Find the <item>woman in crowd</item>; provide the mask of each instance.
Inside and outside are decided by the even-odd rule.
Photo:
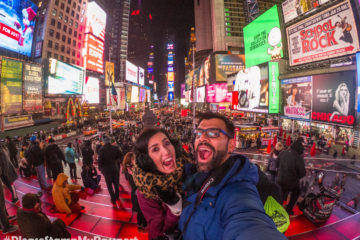
[[[68,164],[69,164],[70,170],[70,176],[72,180],[73,183],[76,183],[77,181],[77,177],[76,166],[75,159],[77,156],[75,151],[72,147],[72,143],[70,141],[67,145],[67,147],[65,150],[65,159]]]
[[[182,149],[180,144],[170,139],[168,135],[165,131],[158,129],[147,129],[141,133],[136,142],[134,150],[136,159],[132,168],[133,174],[133,178],[137,188],[137,195],[139,204],[148,225],[149,233],[149,239],[166,239],[166,234],[172,234],[181,214],[182,204],[181,188],[183,175],[183,168],[184,164],[187,160],[187,156]]]
[[[281,142],[277,142],[275,146],[275,149],[270,153],[270,157],[268,162],[267,171],[270,175],[272,183],[273,182],[275,182],[275,179],[277,174],[277,170],[276,163],[279,155],[282,150],[283,152],[284,147],[282,143]]]

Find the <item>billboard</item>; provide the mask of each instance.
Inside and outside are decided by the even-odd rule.
[[[260,112],[267,113],[269,104],[268,102],[269,84],[268,77],[269,79],[268,68],[268,63],[258,66],[254,66],[241,71],[236,75],[234,88],[234,92],[237,92],[237,97],[238,101],[233,101],[232,106],[233,109],[238,110],[256,112]]]
[[[298,77],[300,78],[285,79],[281,81],[282,98],[283,110],[283,115],[291,119],[306,120],[310,120],[311,104],[312,77]]]
[[[145,73],[143,68],[139,67],[139,84],[141,85],[145,85]]]
[[[24,79],[23,86],[24,84],[23,101],[23,109],[28,112],[36,112],[41,111],[43,110],[42,97],[42,67],[38,65],[25,63],[24,65],[24,69],[23,73],[24,75]]]
[[[49,59],[50,65],[50,74],[48,77],[47,83],[48,87],[47,92],[49,94],[82,94],[84,78],[84,71],[80,68],[62,62],[55,59]]]
[[[216,54],[215,57],[215,78],[216,82],[222,82],[227,81],[227,75],[238,72],[241,70],[245,69],[245,56],[243,55],[227,54]],[[201,66],[200,69],[201,71]]]
[[[174,92],[168,92],[168,101],[173,101],[174,99]]]
[[[301,0],[287,0],[282,3],[282,9],[284,18],[284,22],[286,23],[293,19],[294,19],[303,14],[306,13],[323,4],[330,0],[315,0],[311,1]]]
[[[125,88],[120,88],[118,92],[118,93],[120,97],[117,99],[119,99],[118,103],[119,101],[119,107],[121,110],[125,109],[126,103],[126,95]]]
[[[5,115],[16,114],[22,112],[22,68],[23,64],[22,62],[4,58],[2,58],[1,63],[1,113]]]
[[[131,91],[131,98],[130,102],[133,103],[138,103],[139,101],[139,87],[135,86],[132,86]]]
[[[87,17],[86,24],[86,28],[85,32],[93,34],[94,36],[98,38],[102,41],[104,41],[105,37],[106,18],[106,14],[104,10],[94,1],[88,3],[87,8],[86,19]]]
[[[138,67],[130,62],[128,61],[126,61],[126,80],[130,81],[131,82],[138,83]]]
[[[196,88],[196,102],[200,103],[204,103],[205,101],[205,86],[200,87]]]
[[[231,102],[232,95],[230,94],[232,93],[228,93],[227,87],[227,83],[214,83],[216,84],[208,85],[206,87],[206,98],[207,102],[212,103]]]
[[[291,66],[301,64],[337,57],[354,53],[359,50],[359,44],[356,26],[350,3],[347,1],[341,2],[343,3],[338,4],[287,28],[286,31],[288,40],[289,52],[289,63]]]
[[[279,66],[278,62],[269,62],[269,113],[271,114],[275,114],[279,113],[279,108],[280,108],[279,104],[280,93],[279,74]]]
[[[85,78],[84,90],[83,91],[84,100],[85,100],[90,104],[99,104],[100,99],[99,94],[99,79],[94,77],[90,77],[90,76]]]
[[[14,0],[10,1],[0,1],[0,47],[28,56],[31,56],[32,45],[36,19],[38,7],[31,1],[29,0]]]
[[[181,84],[181,94],[180,92],[181,99],[184,98],[185,98],[185,84]]]
[[[356,71],[349,71],[345,72],[338,72],[329,74],[317,75],[313,76],[312,106],[312,112],[311,117],[313,121],[317,121],[345,125],[354,125],[355,121],[355,99],[356,75]]]
[[[277,5],[274,6],[261,15],[252,22],[246,26],[245,26],[243,30],[244,34],[244,43],[246,64],[246,68],[270,61],[274,59],[278,59],[283,57],[283,51],[282,38],[281,34],[279,17]]]
[[[87,53],[86,54],[86,69],[102,73],[104,72],[103,68],[103,64],[104,42],[97,38],[91,34],[86,34],[85,39],[85,44]]]
[[[146,93],[144,88],[140,88],[139,91],[139,102],[145,102],[145,101],[146,95],[145,97]]]
[[[192,86],[192,83],[194,72],[193,70],[191,71],[185,75],[185,87],[186,91],[187,91],[191,90]]]
[[[105,86],[109,86],[109,83],[112,82],[114,83],[114,63],[106,61],[105,66]]]
[[[174,91],[174,82],[172,81],[173,82],[168,82],[168,91]]]

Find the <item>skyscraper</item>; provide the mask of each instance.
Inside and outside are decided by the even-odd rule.
[[[194,0],[195,21],[196,47],[197,52],[196,55],[197,59],[206,57],[209,53],[217,51],[230,51],[234,53],[243,53],[243,33],[242,29],[258,14],[261,14],[275,4],[280,4],[283,0],[199,0]]]

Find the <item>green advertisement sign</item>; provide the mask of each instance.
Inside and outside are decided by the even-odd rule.
[[[20,113],[22,110],[22,62],[9,59],[3,58],[1,62],[2,62],[1,81],[1,113],[7,115]]]
[[[276,59],[283,58],[283,51],[282,38],[281,34],[279,17],[277,4],[264,13],[257,18],[243,29],[244,35],[245,59],[246,68],[247,68]]]
[[[278,62],[269,62],[269,114],[278,114],[280,106],[279,105],[280,92],[279,75],[279,69]]]

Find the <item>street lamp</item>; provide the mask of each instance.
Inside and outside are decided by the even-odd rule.
[[[196,125],[195,114],[196,116],[196,108],[195,101],[196,95],[194,79],[193,77],[192,82],[193,99],[193,131],[195,131]],[[192,52],[193,57],[192,55],[193,65],[193,71],[195,71],[195,42],[192,43],[192,47],[193,53]]]

